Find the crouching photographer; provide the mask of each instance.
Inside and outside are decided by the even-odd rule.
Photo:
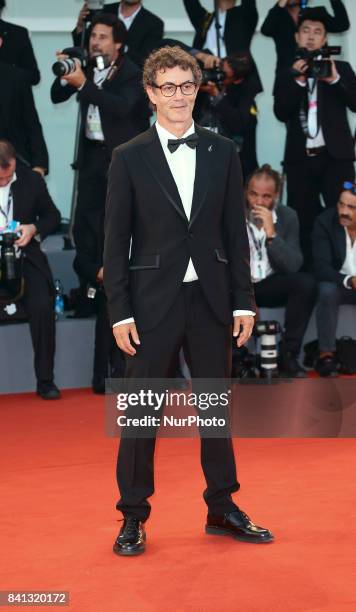
[[[9,321],[16,318],[15,314],[18,308],[23,308],[28,318],[34,351],[34,363],[37,382],[37,393],[45,400],[59,399],[60,393],[54,382],[55,323],[54,308],[54,287],[52,275],[46,257],[40,248],[39,241],[55,230],[60,222],[60,215],[47,190],[45,182],[39,174],[16,162],[15,148],[8,141],[0,140],[0,193],[1,263],[0,292],[2,304],[0,320]]]
[[[299,272],[303,260],[299,243],[299,225],[296,213],[289,207],[278,204],[281,188],[281,179],[279,174],[266,164],[255,171],[247,181],[246,190],[247,212],[247,227],[250,249],[251,274],[254,285],[255,297],[258,308],[285,307],[284,333],[280,348],[279,365],[281,371],[289,377],[303,378],[306,374],[297,361],[303,339],[316,298],[316,284],[312,276],[306,273]]]
[[[198,94],[193,118],[201,125],[233,140],[239,151],[243,174],[245,178],[257,168],[256,145],[257,108],[255,98],[261,90],[260,80],[256,77],[252,56],[247,52],[238,52],[222,60],[220,64],[212,68],[203,70],[203,81]]]

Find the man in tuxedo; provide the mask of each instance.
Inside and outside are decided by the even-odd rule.
[[[301,230],[301,244],[306,266],[311,266],[311,232],[315,218],[322,210],[320,199],[321,194],[327,207],[334,206],[338,198],[340,186],[345,177],[354,178],[354,162],[355,156],[354,143],[347,117],[347,110],[356,111],[356,77],[350,65],[345,62],[330,60],[331,75],[324,78],[311,78],[308,74],[308,62],[299,58],[293,65],[293,69],[277,76],[275,91],[274,110],[278,119],[286,123],[287,137],[284,160],[284,166],[287,177],[288,202],[298,213]],[[327,33],[323,13],[318,9],[310,9],[304,11],[301,17],[296,39],[299,48],[305,48],[310,51],[316,51],[327,45]]]
[[[275,44],[277,56],[277,60],[276,73],[288,69],[293,63],[296,50],[296,44],[295,35],[298,29],[298,24],[301,8],[301,0],[279,0],[272,8],[269,12],[261,28],[261,33],[269,37],[273,38]],[[328,33],[340,33],[348,30],[350,26],[349,20],[346,9],[342,0],[331,0],[331,4],[333,11],[333,16],[323,7],[319,7],[327,29]]]
[[[272,307],[285,306],[285,318],[283,338],[280,347],[279,368],[284,375],[295,378],[305,378],[305,373],[298,361],[304,335],[315,303],[316,293],[316,285],[312,275],[300,271],[303,259],[299,242],[299,224],[297,214],[289,206],[278,205],[281,188],[281,176],[266,164],[253,172],[246,185],[247,217],[247,227],[250,246],[252,279],[254,284],[256,302],[258,307]]]
[[[111,14],[100,14],[93,20],[89,43],[89,53],[91,62],[100,55],[106,59],[106,67],[102,69],[90,66],[84,71],[79,65],[75,71],[62,79],[57,78],[53,84],[51,92],[52,102],[57,103],[65,101],[77,92],[82,118],[78,157],[79,174],[78,179],[78,197],[73,229],[73,235],[77,252],[76,264],[78,273],[82,274],[86,283],[95,283],[99,291],[96,298],[98,309],[98,318],[95,348],[93,382],[93,390],[100,393],[104,392],[104,381],[108,374],[112,340],[110,328],[105,311],[106,307],[104,297],[101,293],[102,283],[102,258],[104,211],[108,169],[113,148],[129,140],[147,128],[149,124],[146,101],[141,83],[141,71],[123,52],[127,34],[124,26],[118,18]]]
[[[0,61],[7,63],[23,70],[23,78],[31,85],[35,85],[39,83],[40,79],[40,74],[28,31],[26,28],[4,21],[1,17],[2,11],[6,4],[5,0],[0,0]]]
[[[184,345],[193,378],[227,378],[231,371],[231,328],[239,346],[246,342],[252,331],[255,305],[249,267],[249,252],[242,193],[242,176],[236,149],[232,142],[193,123],[192,114],[201,72],[194,58],[178,47],[165,47],[150,55],[145,64],[143,79],[147,94],[157,110],[157,123],[143,134],[115,150],[110,168],[105,222],[104,281],[114,335],[119,346],[126,354],[126,379],[164,379],[174,372],[178,351]],[[118,457],[117,476],[121,497],[116,507],[124,514],[123,526],[114,545],[114,552],[120,555],[137,555],[145,550],[145,523],[150,513],[149,497],[153,494],[153,462],[155,439],[154,433],[150,438],[122,437]],[[244,541],[269,542],[274,538],[268,530],[257,526],[233,502],[231,494],[238,489],[231,437],[201,438],[202,465],[207,484],[204,497],[208,507],[207,533],[228,534]]]
[[[339,308],[340,304],[349,304],[356,307],[356,187],[353,181],[345,181],[336,207],[330,208],[319,215],[316,220],[313,232],[313,247],[314,269],[319,285],[319,295],[316,313],[319,347],[320,352],[314,368],[321,376],[328,377],[338,376],[338,364],[336,354],[336,332]]]
[[[13,221],[21,223],[17,230],[21,235],[15,243],[16,248],[23,250],[23,276],[25,283],[25,292],[22,301],[29,320],[31,334],[34,350],[34,363],[37,382],[37,394],[47,400],[59,399],[60,393],[54,382],[55,323],[54,308],[54,297],[55,293],[52,275],[45,255],[40,248],[40,241],[55,230],[60,222],[60,215],[47,190],[45,182],[41,176],[17,161],[14,147],[8,141],[0,140],[0,227],[3,228]]]
[[[42,175],[47,174],[49,166],[48,153],[40,121],[37,113],[31,88],[24,78],[23,71],[4,62],[0,61],[0,81],[2,85],[0,99],[0,138],[8,140],[15,146],[18,158],[25,164]]]
[[[161,19],[143,7],[143,2],[140,0],[122,0],[121,2],[117,2],[106,4],[103,9],[103,12],[113,14],[119,18],[124,24],[128,32],[126,43],[127,47],[127,53],[131,60],[141,67],[149,53],[158,47],[159,43],[163,36],[164,24]],[[72,33],[73,41],[75,45],[80,45],[83,32],[89,13],[87,1],[85,2],[79,14],[76,28]]]

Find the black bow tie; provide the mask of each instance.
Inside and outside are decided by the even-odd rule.
[[[198,135],[195,133],[185,138],[177,139],[172,139],[168,140],[168,147],[170,152],[173,153],[178,149],[181,144],[186,144],[191,148],[193,149],[197,147],[198,139]]]

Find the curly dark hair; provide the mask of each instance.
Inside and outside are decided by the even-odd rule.
[[[202,74],[196,59],[177,45],[175,46],[165,46],[151,53],[145,62],[143,73],[143,85],[145,89],[155,83],[157,74],[159,72],[163,72],[167,69],[173,68],[177,66],[185,71],[192,70],[194,80],[197,85],[200,85],[202,78]]]

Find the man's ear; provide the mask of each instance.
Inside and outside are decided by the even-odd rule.
[[[156,96],[154,91],[152,87],[148,85],[146,87],[146,93],[151,103],[155,105],[156,103]]]

